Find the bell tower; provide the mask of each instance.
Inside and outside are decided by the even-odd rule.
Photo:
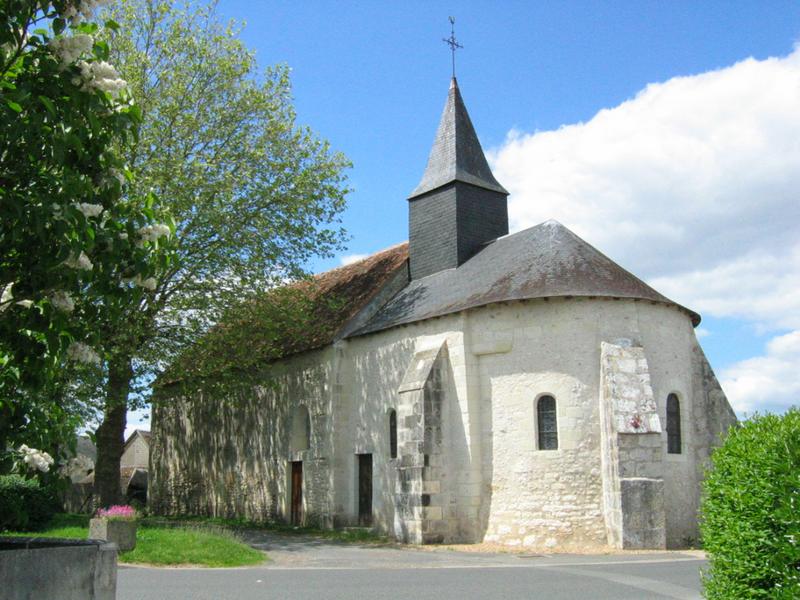
[[[497,182],[490,169],[466,109],[455,77],[452,77],[447,100],[423,177],[409,197],[409,258],[411,279],[418,279],[445,269],[456,268],[480,251],[484,245],[508,233],[507,191]]]

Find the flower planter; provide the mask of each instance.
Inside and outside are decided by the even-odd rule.
[[[89,539],[99,540],[103,540],[117,544],[120,553],[134,549],[136,544],[136,533],[137,523],[135,519],[118,519],[102,517],[99,517],[90,519]]]

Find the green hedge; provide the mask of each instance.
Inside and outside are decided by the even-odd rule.
[[[757,416],[731,431],[724,444],[712,454],[712,466],[705,479],[701,528],[704,546],[711,565],[704,575],[705,597],[711,600],[756,599],[797,600],[800,596],[800,410],[793,409],[782,416],[773,415]]]
[[[26,479],[17,475],[0,476],[0,531],[8,530],[21,531],[34,531],[45,526],[60,508],[56,493],[52,490],[41,486],[36,479]]]

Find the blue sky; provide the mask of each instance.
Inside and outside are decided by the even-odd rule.
[[[352,237],[346,255],[368,254],[407,238],[407,196],[422,174],[450,81],[450,52],[441,39],[449,34],[448,15],[456,17],[456,36],[465,47],[456,54],[459,84],[484,148],[491,154],[502,153],[510,132],[528,136],[589,122],[601,111],[614,108],[639,95],[648,85],[724,70],[751,57],[758,61],[791,55],[800,36],[800,3],[795,1],[659,2],[263,2],[220,0],[220,16],[247,22],[242,35],[263,65],[281,62],[291,66],[298,120],[316,131],[354,161],[350,176],[353,189],[343,223]],[[766,356],[771,339],[794,332],[791,316],[783,320],[721,307],[685,291],[679,276],[692,270],[671,269],[657,258],[643,262],[636,247],[607,243],[580,219],[575,220],[548,201],[554,213],[515,214],[513,192],[522,188],[512,185],[512,228],[520,229],[555,216],[642,278],[666,284],[667,292],[703,312],[702,343],[718,374],[749,359]],[[690,252],[694,267],[719,268],[724,262],[718,257],[704,261],[698,251]],[[317,271],[340,265],[342,257],[317,261],[310,267]],[[734,253],[746,255],[751,246],[741,239]],[[781,234],[797,240],[800,227]],[[675,246],[666,243],[664,253],[672,254]],[[780,411],[786,401],[768,406]],[[684,235],[682,242],[691,244],[693,235]],[[651,200],[643,197],[631,200],[645,204]],[[510,186],[494,166],[502,184]],[[736,96],[721,101],[737,104]],[[667,190],[661,202],[670,203]],[[658,239],[651,241],[656,255]],[[582,210],[578,200],[572,208]]]
[[[422,175],[449,84],[450,52],[441,39],[449,35],[448,15],[456,16],[456,36],[465,47],[457,53],[457,74],[466,105],[498,179],[509,191],[512,232],[554,217],[671,298],[699,311],[705,317],[697,334],[736,411],[785,410],[800,394],[800,211],[800,57],[800,1],[710,1],[421,2],[287,1],[219,0],[220,17],[247,22],[241,37],[256,51],[259,64],[287,63],[291,68],[298,119],[352,159],[351,196],[342,222],[351,235],[347,251],[334,258],[316,260],[309,268],[318,272],[407,239],[407,196]]]
[[[501,144],[510,129],[547,130],[589,119],[600,109],[617,105],[651,83],[723,67],[752,55],[758,58],[787,54],[800,36],[800,3],[795,1],[659,2],[360,2],[336,1],[277,2],[220,0],[219,14],[248,23],[242,35],[263,65],[280,62],[291,65],[298,119],[312,127],[353,161],[352,184],[355,189],[344,221],[353,238],[350,249],[358,253],[371,252],[406,238],[404,199],[420,178],[448,87],[451,55],[441,39],[449,34],[448,14],[457,17],[456,34],[465,47],[457,56],[458,79],[473,121],[486,149]],[[334,263],[319,263],[320,269]]]

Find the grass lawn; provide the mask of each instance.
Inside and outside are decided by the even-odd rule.
[[[266,560],[265,554],[239,541],[233,533],[220,530],[212,532],[194,528],[149,526],[141,523],[137,529],[137,544],[134,550],[119,554],[119,563],[142,563],[165,566],[178,565],[194,565],[212,567],[232,567],[258,564]],[[36,532],[6,532],[2,535],[48,537],[57,537],[86,539],[88,535],[88,517],[81,515],[57,515],[47,530]]]
[[[375,533],[366,528],[330,529],[323,529],[311,526],[296,526],[279,522],[263,522],[237,518],[191,516],[169,517],[160,516],[156,517],[145,517],[144,522],[152,526],[167,525],[193,526],[216,529],[221,528],[234,531],[242,529],[271,531],[276,533],[294,535],[310,535],[326,539],[344,542],[384,544],[388,541],[386,537]]]

